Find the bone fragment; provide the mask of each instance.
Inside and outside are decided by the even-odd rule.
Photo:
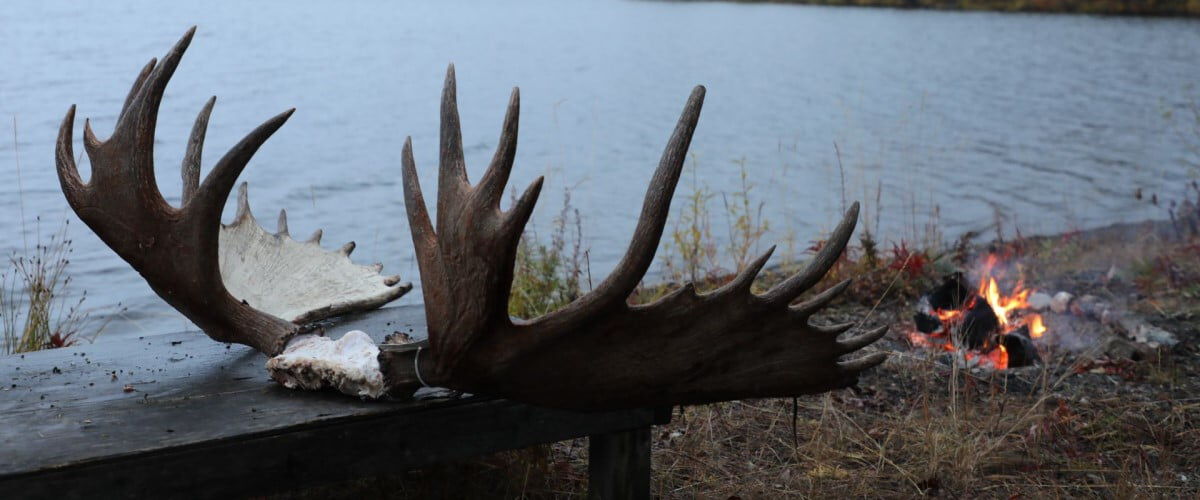
[[[370,337],[362,331],[354,330],[347,333],[337,340],[315,335],[301,335],[290,341],[283,353],[268,360],[267,369],[273,379],[288,388],[314,390],[333,388],[345,394],[365,398],[379,398],[385,391],[383,376],[378,361],[379,349]]]

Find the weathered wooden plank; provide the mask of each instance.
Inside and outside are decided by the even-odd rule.
[[[398,471],[405,468],[570,438],[590,433],[604,433],[639,427],[647,429],[653,416],[650,410],[591,413],[578,413],[532,407],[501,400],[479,400],[396,416],[384,415],[315,424],[285,432],[261,434],[168,449],[158,453],[116,457],[74,467],[0,478],[0,498],[85,498],[104,491],[104,497],[187,497],[212,498],[260,494],[287,489],[295,489],[330,481]]]
[[[603,435],[647,427],[670,418],[652,410],[582,413],[552,410],[485,398],[414,401],[362,401],[332,392],[317,393],[285,390],[269,380],[264,368],[265,358],[247,347],[217,344],[198,332],[184,332],[0,358],[0,483],[0,498],[73,498],[104,492],[105,496],[153,497],[166,496],[211,497],[256,494],[381,473],[490,452],[589,435]],[[377,340],[397,330],[424,339],[424,316],[420,307],[404,306],[363,313],[328,324],[334,337],[352,329],[364,330]]]
[[[646,426],[631,430],[601,434],[594,434],[589,437],[589,498],[600,500],[648,499],[650,490],[651,456],[650,428]]]
[[[270,381],[264,368],[265,358],[247,347],[215,343],[198,332],[143,337],[131,346],[131,342],[101,343],[3,358],[0,374],[0,442],[0,475],[48,467],[60,467],[97,458],[197,443],[251,433],[353,417],[396,414],[430,408],[440,403],[427,401],[365,402],[334,393],[313,394],[286,390]],[[423,337],[423,316],[419,307],[406,306],[379,310],[349,318],[332,329],[338,333],[359,328],[378,338],[399,329]]]
[[[65,405],[72,402],[101,401],[149,396],[200,394],[247,387],[261,387],[267,379],[264,357],[244,346],[215,343],[199,331],[141,337],[136,341],[104,342],[0,358],[0,413]],[[328,332],[335,336],[353,329],[363,330],[378,339],[393,331],[403,331],[419,338],[425,337],[424,317],[420,306],[403,306],[377,310],[348,317],[336,323],[328,323]],[[127,383],[137,391],[133,394],[122,391]]]

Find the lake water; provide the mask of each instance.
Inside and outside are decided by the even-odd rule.
[[[179,199],[178,165],[193,118],[209,95],[219,96],[207,139],[206,168],[249,129],[290,106],[299,110],[256,156],[242,178],[250,183],[252,206],[264,221],[286,207],[294,235],[324,227],[327,248],[356,239],[356,257],[418,282],[401,195],[398,155],[405,136],[411,135],[422,178],[431,197],[436,169],[439,96],[446,64],[455,62],[467,160],[474,180],[491,157],[511,86],[522,87],[521,137],[512,185],[522,188],[539,174],[548,177],[534,222],[544,232],[561,206],[564,187],[581,213],[593,276],[604,276],[623,252],[636,219],[645,186],[693,84],[708,86],[706,105],[692,145],[696,175],[685,177],[682,195],[693,181],[718,193],[734,190],[743,164],[773,230],[764,240],[811,241],[836,222],[843,196],[867,201],[866,219],[889,239],[913,238],[939,206],[940,226],[948,238],[969,230],[990,231],[997,218],[1030,234],[1166,216],[1164,210],[1133,198],[1135,189],[1177,199],[1194,160],[1164,111],[1180,111],[1200,90],[1200,22],[1193,20],[946,12],[718,3],[597,2],[456,3],[330,2],[292,0],[284,2],[31,2],[6,2],[0,13],[0,198],[0,249],[8,253],[34,241],[37,216],[46,235],[69,217],[75,250],[71,266],[74,294],[84,289],[101,316],[119,301],[128,308],[103,335],[112,338],[190,327],[70,213],[53,172],[53,144],[59,123],[70,104],[79,104],[75,151],[81,152],[82,118],[91,117],[100,136],[108,135],[132,78],[149,58],[162,55],[191,24],[200,27],[169,88],[160,115],[156,149],[160,187],[171,201]],[[713,233],[725,235],[720,196],[714,199]],[[418,290],[400,300],[420,300]]]

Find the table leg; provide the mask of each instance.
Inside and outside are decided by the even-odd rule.
[[[589,498],[604,500],[646,499],[650,498],[650,427],[643,427],[636,430],[589,436]]]

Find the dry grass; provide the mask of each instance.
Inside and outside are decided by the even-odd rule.
[[[40,219],[37,220],[38,234],[32,251],[14,252],[9,258],[9,269],[0,275],[0,329],[3,335],[0,339],[0,354],[15,354],[72,345],[81,340],[90,341],[102,332],[109,320],[103,320],[97,325],[92,324],[90,314],[83,306],[87,296],[85,291],[72,301],[69,291],[72,280],[67,271],[72,251],[71,240],[67,238],[68,223],[64,224],[44,242],[40,233]]]
[[[59,229],[50,235],[48,241],[42,241],[41,217],[35,218],[35,238],[33,250],[30,250],[25,223],[24,194],[21,173],[17,120],[14,116],[12,143],[17,186],[22,248],[10,255],[8,268],[0,272],[0,355],[14,354],[72,345],[85,337],[81,332],[90,324],[90,313],[82,308],[87,295],[85,290],[74,302],[69,300],[69,289],[72,281],[67,270],[73,250],[71,240],[67,236],[69,221],[64,220]],[[111,319],[106,319],[90,330],[89,341],[99,335]]]
[[[856,389],[793,399],[750,400],[677,408],[672,423],[654,428],[652,494],[658,498],[907,497],[925,496],[1010,498],[1099,497],[1197,497],[1200,484],[1200,358],[1195,341],[1200,335],[1200,255],[1197,236],[1125,229],[1034,238],[1007,238],[997,223],[995,243],[976,246],[971,235],[943,244],[933,214],[921,243],[878,241],[867,226],[817,290],[848,277],[857,278],[845,299],[824,315],[831,323],[866,318],[860,329],[893,324],[893,332],[874,348],[894,351],[888,362],[865,375]],[[1116,276],[1127,287],[1103,292],[1139,294],[1140,313],[1178,333],[1183,346],[1153,361],[1115,365],[1102,359],[1053,357],[1043,366],[991,373],[964,371],[934,354],[911,350],[901,334],[909,320],[910,301],[946,271],[969,265],[980,252],[1002,253],[1019,261],[1018,271],[1029,283],[1064,283],[1083,294],[1078,276],[1104,275],[1115,264],[1122,264]],[[322,497],[439,498],[574,498],[587,494],[587,439],[578,439],[319,490]],[[713,191],[692,177],[682,210],[668,230],[660,262],[669,283],[640,289],[632,300],[648,302],[683,281],[694,280],[703,291],[721,285],[733,271],[720,266],[721,253],[736,264],[755,254],[766,227],[746,179],[731,193]],[[581,231],[567,200],[546,244],[531,232],[522,243],[514,282],[512,314],[529,318],[561,306],[582,292]],[[757,286],[764,289],[801,263],[784,262],[762,276]],[[1178,221],[1200,220],[1200,192],[1197,201],[1170,214]],[[723,215],[729,227],[729,243],[715,241],[710,226]],[[713,215],[708,206],[720,199],[726,213]],[[808,249],[815,252],[825,243],[818,240]]]
[[[558,309],[573,301],[581,295],[586,271],[587,250],[582,246],[583,233],[579,213],[570,204],[570,190],[565,190],[561,211],[553,220],[548,243],[543,241],[535,231],[527,230],[518,245],[514,267],[514,273],[509,304],[509,315],[526,319],[538,317]]]
[[[1035,498],[1090,496],[1119,497],[1194,497],[1200,490],[1193,473],[1200,465],[1200,401],[1193,398],[1132,397],[1114,394],[1107,388],[1070,386],[1050,369],[1016,392],[1009,377],[971,375],[921,357],[896,356],[865,379],[857,392],[845,391],[803,398],[738,401],[678,409],[671,424],[654,428],[652,491],[659,498],[903,497],[934,496],[952,497]],[[358,481],[356,489],[334,488],[325,492],[336,497],[425,498],[499,497],[510,498],[573,498],[586,494],[586,438],[410,472],[401,476]]]
[[[1193,301],[1176,300],[1186,288],[1164,288],[1144,295],[1164,309],[1154,320],[1176,331],[1184,344],[1159,360],[1106,371],[1089,358],[1051,358],[1045,366],[998,373],[967,372],[922,351],[912,351],[901,338],[902,325],[877,347],[895,352],[889,361],[864,376],[857,389],[792,399],[753,400],[677,408],[671,423],[654,428],[652,492],[657,498],[908,497],[926,496],[1010,498],[1099,497],[1195,497],[1200,494],[1200,386],[1200,356],[1194,342],[1200,335],[1200,312]],[[587,494],[587,439],[579,439],[317,490],[320,497],[355,498],[575,498]],[[1103,242],[1082,234],[1069,237],[1067,242],[1082,241],[1070,259],[1077,265],[1064,267],[1053,238],[1010,241],[1001,251],[1020,246],[1028,275],[1048,280],[1069,278],[1054,273],[1085,274],[1135,252],[1150,260],[1169,255],[1180,269],[1200,270],[1200,254],[1187,251],[1195,243],[1111,234]],[[910,310],[901,296],[864,306],[851,299],[823,315],[830,322],[867,317],[864,329],[878,324],[905,325]],[[896,254],[878,257],[880,273],[896,282],[914,279],[905,266],[892,267]]]
[[[868,381],[862,394],[840,393],[800,400],[794,442],[790,401],[776,400],[731,403],[691,408],[664,430],[655,452],[657,493],[665,497],[845,497],[908,497],[934,494],[958,497],[970,495],[1048,497],[1094,493],[1151,495],[1196,488],[1183,478],[1199,465],[1200,439],[1195,428],[1200,406],[1190,403],[1069,400],[1049,390],[1032,396],[1003,393],[997,381],[961,377],[955,382],[946,382],[945,374],[922,361],[901,358],[880,370],[872,379],[895,377],[911,384],[910,389],[878,390]]]
[[[1170,262],[1159,266],[1126,266],[1119,275],[1161,311],[1153,317],[1170,323],[1185,345],[1157,361],[1101,370],[1103,360],[1058,357],[1044,366],[1001,373],[967,372],[920,351],[910,351],[896,327],[880,348],[896,352],[888,362],[865,376],[856,390],[800,398],[739,401],[677,409],[672,423],[654,428],[652,493],[660,498],[711,498],[979,496],[990,497],[1182,497],[1200,495],[1200,397],[1200,357],[1193,346],[1200,333],[1200,310],[1186,298],[1200,277],[1200,259],[1194,241],[1142,232],[1132,238],[1127,230],[1031,239],[1019,238],[978,248],[965,241],[935,249],[914,249],[903,243],[870,254],[870,237],[863,237],[830,279],[858,274],[864,282],[849,299],[826,314],[829,321],[868,317],[863,329],[878,324],[904,325],[909,311],[908,299],[944,266],[969,261],[971,252],[997,251],[1020,256],[1025,277],[1055,282],[1105,271],[1115,262]],[[577,497],[586,493],[586,439],[582,439],[406,473],[400,482],[370,482],[381,497]],[[703,218],[691,218],[673,228],[684,240],[700,228]],[[717,286],[723,279],[698,263],[693,267],[707,286]],[[641,297],[652,298],[662,287],[650,287]],[[774,272],[761,280],[764,287],[780,274]]]

